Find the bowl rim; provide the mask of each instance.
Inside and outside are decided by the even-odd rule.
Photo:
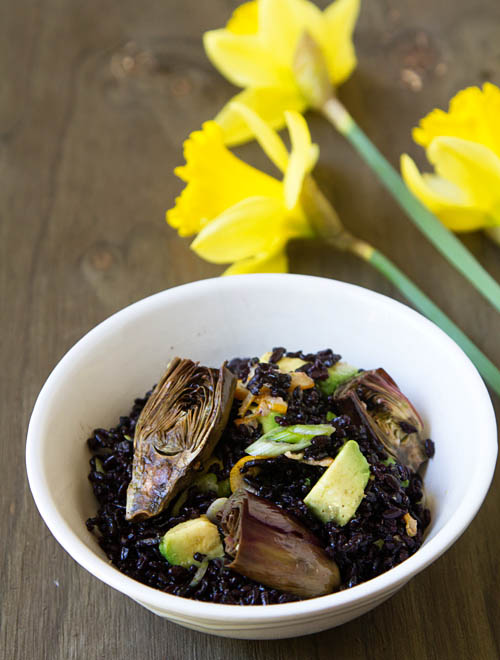
[[[298,617],[304,620],[304,616],[316,617],[322,613],[344,612],[357,607],[366,600],[392,593],[445,552],[466,529],[480,508],[492,481],[497,457],[497,437],[495,413],[486,387],[475,367],[459,346],[436,325],[408,306],[384,295],[359,286],[331,279],[306,275],[284,274],[251,274],[228,278],[214,278],[192,282],[159,292],[129,305],[107,318],[85,334],[60,360],[49,375],[36,400],[28,427],[26,451],[26,462],[29,485],[40,515],[59,544],[85,569],[105,583],[141,603],[169,616],[202,621],[224,620],[225,626],[273,624]],[[480,419],[482,423],[481,436],[484,442],[474,474],[462,499],[462,504],[444,524],[441,530],[413,555],[399,565],[368,581],[340,592],[297,602],[268,605],[241,606],[198,601],[169,594],[145,585],[125,575],[86,546],[64,520],[51,496],[42,466],[41,455],[42,425],[47,404],[57,392],[58,384],[76,356],[85,351],[101,336],[142,315],[143,311],[172,303],[188,294],[198,295],[222,288],[243,287],[255,281],[276,283],[285,282],[290,283],[309,280],[311,285],[342,290],[361,299],[368,299],[405,317],[410,322],[419,326],[450,351],[468,372],[469,389],[476,392],[481,411]]]

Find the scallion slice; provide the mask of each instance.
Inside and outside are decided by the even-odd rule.
[[[274,457],[285,453],[288,451],[299,451],[310,446],[312,438],[322,435],[331,435],[335,429],[329,424],[319,424],[317,425],[294,425],[286,427],[280,427],[272,429],[263,435],[245,450],[247,454],[254,456],[267,456]]]

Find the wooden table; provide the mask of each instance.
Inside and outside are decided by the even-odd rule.
[[[0,126],[1,258],[2,377],[0,463],[2,467],[1,529],[2,551],[0,656],[6,660],[106,658],[132,659],[279,658],[290,660],[334,658],[489,659],[500,658],[500,479],[498,475],[479,515],[452,549],[392,599],[371,613],[340,628],[306,638],[273,642],[232,641],[198,634],[162,620],[91,577],[59,547],[37,514],[25,477],[24,446],[29,416],[41,385],[64,352],[89,329],[121,307],[154,292],[186,282],[218,275],[221,269],[200,261],[164,222],[164,213],[182,187],[171,171],[182,159],[181,145],[186,134],[214,115],[233,91],[205,59],[201,41],[202,31],[222,25],[236,3],[229,0],[96,1],[28,0],[2,5]],[[433,106],[443,106],[459,88],[489,80],[500,84],[500,6],[496,0],[366,0],[355,36],[360,65],[340,94],[354,116],[395,165],[403,150],[423,158],[410,139],[410,128]],[[321,118],[309,115],[313,135],[322,148],[316,177],[350,228],[389,255],[500,365],[499,317],[418,233],[350,148]],[[396,291],[370,267],[312,241],[290,245],[291,271],[346,280],[400,299]],[[495,278],[500,279],[500,249],[477,233],[463,239]],[[254,144],[241,151],[259,167],[266,161]]]

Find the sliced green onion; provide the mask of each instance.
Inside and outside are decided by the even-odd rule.
[[[260,417],[259,420],[262,426],[263,432],[266,433],[271,430],[275,428],[281,428],[277,422],[275,421],[275,417],[280,414],[272,411],[269,415]]]
[[[289,430],[293,434],[304,436],[308,436],[315,437],[319,435],[331,435],[335,429],[329,424],[319,424],[317,425],[295,425],[288,427],[282,427],[282,429],[286,431]]]
[[[293,443],[266,441],[258,440],[245,450],[247,454],[254,456],[262,456],[273,457],[281,455],[289,451],[296,452],[305,449],[311,445],[311,437],[307,437]]]
[[[188,493],[188,489],[185,489],[178,497],[172,508],[171,514],[175,517],[179,514],[180,510],[186,501],[187,499]]]
[[[226,497],[219,497],[211,503],[206,512],[206,516],[212,523],[217,524],[217,514],[222,510],[226,503],[228,498]]]
[[[313,438],[320,435],[331,435],[335,429],[331,425],[322,424],[318,425],[296,425],[272,429],[263,435],[245,450],[247,454],[254,456],[276,456],[281,455],[289,451],[299,451],[306,448],[310,445]]]
[[[208,568],[209,562],[205,559],[199,566],[191,581],[189,586],[195,586],[199,584],[199,583],[203,578]]]

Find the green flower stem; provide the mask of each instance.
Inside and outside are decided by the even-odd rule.
[[[481,375],[495,393],[500,397],[500,371],[489,359],[449,317],[441,311],[424,292],[415,285],[397,266],[375,248],[367,260],[372,265],[392,283],[396,286],[401,293],[423,314],[437,325],[457,343],[473,362]]]
[[[368,243],[352,235],[343,225],[336,211],[318,187],[311,175],[304,180],[301,196],[301,202],[311,225],[317,235],[328,243],[338,249],[351,252],[373,266],[401,292],[413,306],[447,333],[462,349],[475,365],[481,375],[495,393],[500,397],[500,371],[451,319],[390,260]]]
[[[500,285],[481,265],[454,234],[447,229],[409,190],[397,172],[358,126],[342,104],[335,98],[331,98],[320,108],[324,115],[351,143],[365,161],[374,171],[389,191],[415,224],[450,263],[454,265],[489,302],[500,312]]]

